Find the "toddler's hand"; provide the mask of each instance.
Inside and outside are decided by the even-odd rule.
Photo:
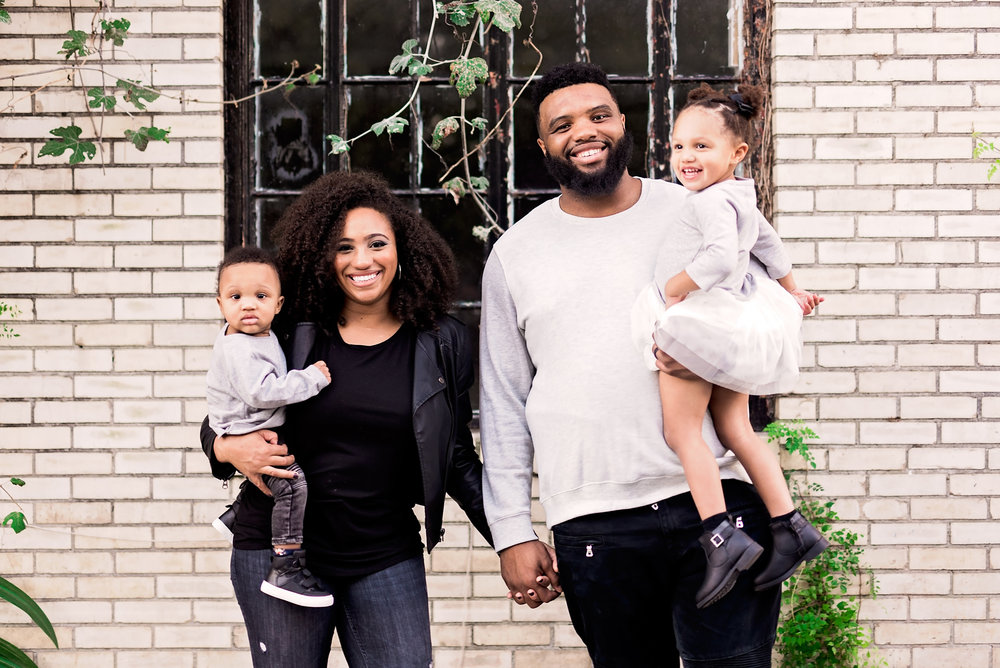
[[[803,315],[809,315],[820,303],[824,301],[824,298],[814,293],[811,293],[801,289],[796,289],[790,293],[795,299],[803,311]]]
[[[331,380],[331,375],[328,368],[327,364],[323,360],[319,360],[313,364],[324,376],[329,383]]]
[[[664,300],[664,308],[667,309],[676,304],[680,302],[684,301],[688,293],[678,296],[666,296]]]

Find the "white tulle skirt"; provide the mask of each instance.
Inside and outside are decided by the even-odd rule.
[[[694,291],[685,300],[665,310],[657,288],[651,284],[639,294],[632,311],[632,337],[650,369],[656,369],[651,345],[655,339],[656,346],[700,377],[713,384],[746,394],[765,395],[790,391],[798,379],[801,350],[800,332],[802,312],[795,299],[773,280],[754,280],[754,288],[748,297],[738,296],[724,290]]]

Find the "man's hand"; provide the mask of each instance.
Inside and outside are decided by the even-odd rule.
[[[526,604],[531,608],[535,608],[558,597],[562,591],[558,583],[558,569],[554,551],[552,547],[538,540],[533,540],[506,548],[499,553],[502,576],[509,589],[508,597],[520,604]]]
[[[226,462],[231,464],[264,493],[270,496],[270,492],[262,479],[262,475],[291,479],[295,477],[295,473],[282,468],[294,462],[294,457],[288,454],[287,447],[279,443],[276,432],[263,429],[248,434],[217,436],[213,446],[216,459],[221,462]]]
[[[683,380],[695,380],[698,376],[683,366],[673,358],[669,356],[657,347],[654,342],[652,349],[658,370]]]
[[[821,302],[825,301],[824,298],[816,294],[800,289],[795,289],[790,292],[803,311],[803,315],[809,315]]]

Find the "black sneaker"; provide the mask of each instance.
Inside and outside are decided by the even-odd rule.
[[[232,504],[228,506],[225,512],[212,522],[213,527],[227,538],[231,544],[233,541],[233,528],[242,498],[243,491],[241,490]]]
[[[261,584],[260,588],[263,593],[296,605],[307,607],[328,607],[333,605],[334,599],[305,567],[303,550],[297,550],[285,555],[272,555],[271,560],[271,568],[266,578]]]

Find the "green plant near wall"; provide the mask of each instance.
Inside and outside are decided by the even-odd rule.
[[[7,602],[24,611],[35,624],[50,638],[54,645],[58,648],[58,642],[51,622],[35,601],[25,592],[4,578],[0,577],[0,599]],[[37,664],[20,649],[5,639],[0,638],[0,668],[37,668]],[[23,510],[7,489],[0,483],[0,488],[19,509],[8,514],[3,518],[2,527],[10,526],[15,533],[19,533],[25,529],[26,522]],[[13,486],[23,486],[25,481],[13,477],[8,480]]]
[[[831,548],[803,566],[782,588],[782,608],[775,647],[781,668],[849,668],[887,665],[874,652],[870,635],[859,619],[861,597],[877,597],[877,584],[872,573],[862,568],[860,560],[864,550],[859,545],[860,535],[845,528],[834,528],[839,519],[832,500],[824,500],[820,495],[823,489],[819,484],[797,479],[786,473],[793,498],[801,513],[831,541]],[[790,453],[801,457],[811,469],[817,467],[807,441],[818,438],[815,432],[800,422],[773,422],[765,427],[769,442],[778,442]],[[868,583],[868,594],[858,593],[864,580]]]
[[[973,132],[972,136],[975,142],[973,149],[973,157],[978,159],[985,156],[992,160],[987,169],[987,177],[989,181],[1000,168],[1000,151],[995,144],[995,141],[988,141],[982,138],[979,132]]]

